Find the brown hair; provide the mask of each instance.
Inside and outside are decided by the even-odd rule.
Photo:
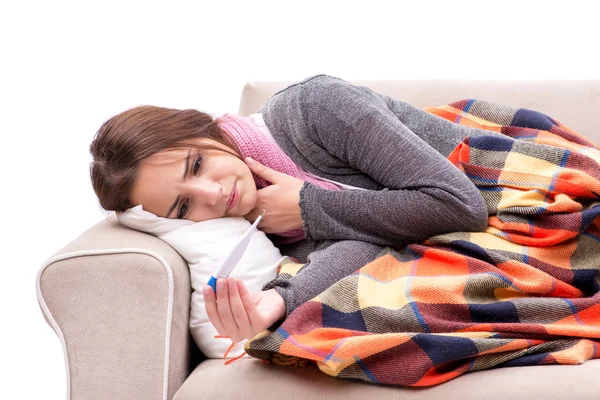
[[[194,147],[200,150],[217,147],[192,143],[193,139],[206,138],[217,142],[232,150],[231,154],[241,159],[239,148],[231,138],[210,115],[193,109],[182,110],[151,106],[139,106],[123,112],[111,118],[100,127],[91,143],[90,150],[93,160],[90,166],[90,175],[93,187],[102,208],[108,211],[124,211],[134,206],[130,200],[130,192],[134,183],[140,163],[145,159],[162,151]]]

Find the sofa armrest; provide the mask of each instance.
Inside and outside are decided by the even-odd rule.
[[[171,399],[190,373],[193,342],[188,327],[191,289],[188,265],[174,249],[156,237],[124,227],[112,220],[106,219],[95,225],[45,262],[37,276],[37,294],[39,303],[46,320],[56,332],[63,346],[67,375],[67,394],[70,399],[94,398],[143,399]]]

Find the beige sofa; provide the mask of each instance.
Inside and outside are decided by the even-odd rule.
[[[360,382],[343,381],[326,376],[313,366],[305,369],[268,366],[255,359],[243,359],[225,367],[222,360],[204,360],[188,334],[188,324],[191,288],[187,264],[175,250],[155,237],[125,228],[106,220],[92,227],[49,259],[40,269],[37,281],[39,302],[45,318],[57,334],[63,346],[66,364],[68,397],[72,399],[312,399],[462,399],[600,399],[600,360],[593,360],[577,366],[543,366],[497,369],[469,374],[435,387],[420,389],[377,386]],[[542,111],[599,143],[600,139],[600,81],[359,81],[377,91],[419,106],[439,105],[465,98],[476,98]],[[268,97],[291,82],[257,82],[244,86],[239,113],[244,116],[255,112]]]

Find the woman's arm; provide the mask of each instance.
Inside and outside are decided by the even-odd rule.
[[[418,242],[436,235],[456,231],[480,231],[486,229],[488,214],[485,201],[473,183],[457,168],[404,124],[399,113],[393,113],[388,107],[385,98],[364,87],[356,86],[336,78],[324,76],[313,79],[301,85],[300,106],[303,110],[304,122],[309,139],[358,172],[362,172],[381,184],[386,189],[363,191],[355,190],[329,191],[308,183],[304,184],[300,192],[300,205],[305,235],[309,240],[359,240],[381,245],[400,246],[412,242]],[[406,121],[415,129],[420,129],[426,135],[429,121]],[[407,108],[406,117],[414,115],[421,119],[425,113],[411,114],[413,106],[403,103]],[[439,124],[439,117],[431,115],[431,123]],[[451,130],[453,124],[449,123],[447,127]]]
[[[279,277],[264,285],[263,290],[274,288],[285,301],[286,317],[299,306],[317,296],[338,281],[351,274],[378,257],[385,248],[371,243],[351,240],[343,240],[341,241],[322,241],[314,243],[313,249],[307,258],[306,262],[300,271],[293,278]],[[295,251],[288,251],[286,255],[301,259]],[[301,245],[297,247],[301,254]]]

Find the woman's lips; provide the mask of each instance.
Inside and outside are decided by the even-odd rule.
[[[235,183],[234,185],[233,191],[232,193],[230,202],[228,208],[227,206],[227,211],[228,211],[234,207],[237,201],[237,196],[238,198],[237,191]]]

